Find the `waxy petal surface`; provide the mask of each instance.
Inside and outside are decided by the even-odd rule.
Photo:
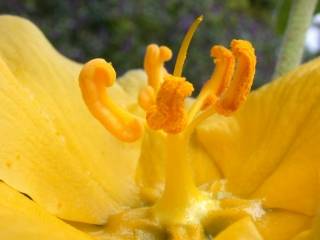
[[[84,233],[74,228],[46,212],[30,199],[1,182],[0,183],[0,239],[7,240],[36,240],[40,239],[53,240],[69,240],[73,239],[82,240],[94,240]]]
[[[125,206],[131,206],[137,203],[137,191],[134,181],[135,166],[139,155],[139,143],[129,145],[118,141],[105,130],[90,114],[83,102],[78,84],[78,75],[82,66],[67,59],[58,53],[48,42],[40,31],[30,22],[21,18],[9,16],[0,16],[0,146],[0,179],[20,191],[27,193],[32,199],[51,213],[68,220],[99,224],[104,223],[109,215],[119,211]],[[121,105],[125,107],[133,102],[119,85],[115,84],[109,91],[111,96]]]
[[[264,200],[264,206],[270,208],[280,208],[312,216],[315,212],[316,208],[319,203],[319,190],[320,150],[319,146],[320,136],[320,87],[320,58],[303,65],[287,75],[268,84],[250,95],[247,102],[235,116],[230,118],[215,116],[198,128],[197,136],[210,155],[216,162],[227,180],[228,190],[239,196],[260,199]]]

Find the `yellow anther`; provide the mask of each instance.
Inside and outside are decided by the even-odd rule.
[[[180,48],[178,54],[175,66],[173,75],[179,77],[182,75],[183,66],[187,55],[187,51],[194,33],[199,25],[203,19],[203,16],[200,16],[193,22],[184,38]]]
[[[246,99],[252,84],[255,72],[256,58],[254,49],[249,41],[241,40],[233,40],[231,44],[232,52],[221,46],[214,46],[211,50],[211,55],[215,58],[216,68],[211,78],[202,89],[199,96],[191,108],[188,114],[188,132],[192,131],[197,125],[216,112],[224,115],[228,115],[237,110]],[[197,115],[196,115],[200,110],[204,110]]]
[[[120,140],[130,142],[137,140],[142,134],[143,130],[142,125],[136,117],[127,111],[115,104],[108,96],[106,87],[111,87],[116,78],[116,73],[111,64],[102,59],[93,59],[84,65],[79,76],[79,82],[83,98],[90,111],[97,120],[99,120],[108,131]]]
[[[203,92],[208,92],[208,95],[212,94],[213,95],[218,98],[228,87],[233,74],[234,69],[235,61],[234,57],[231,51],[226,48],[222,46],[213,46],[211,50],[211,55],[214,59],[215,67],[215,69],[210,79],[205,85],[203,88]]]
[[[185,78],[177,77],[171,76],[173,75],[168,75],[165,80],[160,89],[157,95],[156,104],[151,107],[147,113],[147,122],[150,127],[155,130],[162,129],[168,133],[175,134],[181,132],[185,128],[186,124],[186,119],[184,107],[184,99],[192,94],[193,88],[192,84],[186,81]]]
[[[234,70],[235,60],[233,55],[231,51],[226,48],[222,46],[215,45],[211,49],[211,55],[214,59],[214,63],[216,64],[215,69],[210,79],[206,82],[199,95],[189,112],[189,117],[189,123],[200,110],[204,110],[208,107],[214,105],[221,95],[228,87]]]
[[[155,44],[151,44],[147,47],[144,62],[144,68],[147,74],[148,78],[148,84],[152,87],[157,91],[159,89],[160,85],[163,81],[164,77],[167,73],[165,68],[164,67],[164,63],[169,60],[170,60],[172,56],[172,52],[168,47],[164,46],[159,46]]]
[[[217,103],[215,108],[217,112],[224,115],[228,115],[233,112],[237,110],[241,104],[245,101],[252,85],[255,72],[256,58],[254,49],[249,41],[242,40],[233,40],[231,44],[232,52],[236,59],[236,64],[234,74],[229,87],[223,94]]]
[[[146,111],[148,111],[155,103],[155,93],[154,89],[151,86],[147,86],[141,90],[138,97],[138,102],[141,107]]]

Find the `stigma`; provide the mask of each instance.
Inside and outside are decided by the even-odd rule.
[[[145,127],[168,134],[179,134],[183,132],[192,132],[193,128],[209,117],[214,114],[230,115],[237,110],[245,101],[251,88],[255,72],[256,58],[254,49],[250,42],[245,40],[232,40],[230,49],[219,45],[214,45],[210,51],[215,67],[210,79],[205,83],[198,96],[187,111],[185,107],[185,99],[191,96],[194,89],[192,85],[182,74],[183,66],[192,37],[203,18],[201,15],[193,23],[189,29],[180,47],[173,73],[168,73],[164,64],[172,58],[172,52],[168,47],[151,44],[147,47],[144,62],[144,69],[147,75],[148,83],[140,92],[137,101],[146,114],[145,119],[141,119],[131,113],[126,109],[117,105],[108,97],[106,89],[114,83],[116,76],[115,71],[111,64],[101,59],[94,59],[85,64],[79,76],[80,86],[85,103],[93,115],[109,132],[122,141],[131,142],[140,138],[143,134]]]

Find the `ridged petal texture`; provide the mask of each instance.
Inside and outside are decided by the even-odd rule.
[[[49,43],[40,31],[29,21],[21,18],[9,16],[0,16],[0,23],[0,162],[0,179],[17,190],[27,194],[42,207],[51,213],[63,219],[98,224],[104,223],[107,217],[111,214],[119,211],[126,206],[134,206],[137,202],[137,190],[133,180],[136,162],[139,155],[139,143],[129,145],[118,141],[105,130],[90,114],[83,102],[78,85],[78,74],[82,66],[67,59],[58,53]],[[117,83],[109,90],[109,94],[123,106],[126,107],[133,104],[131,99]]]
[[[0,183],[0,238],[4,240],[22,240],[20,239],[31,240],[41,239],[50,240],[94,240],[84,233],[74,228],[55,217],[49,214],[36,204],[25,196],[12,189],[3,183]]]
[[[253,92],[241,110],[232,117],[214,116],[197,129],[197,137],[221,171],[223,178],[227,179],[227,189],[236,195],[244,198],[263,199],[263,205],[268,211],[263,220],[263,224],[257,222],[266,239],[289,239],[301,230],[310,226],[310,220],[316,213],[319,206],[320,180],[320,150],[319,146],[320,136],[320,87],[320,60],[316,59],[302,66],[285,76]]]
[[[314,215],[318,202],[318,197],[320,186],[319,178],[320,162],[320,149],[318,145],[320,138],[320,91],[320,60],[318,59],[306,64],[282,78],[252,93],[244,107],[232,118],[223,118],[219,117],[210,119],[197,130],[198,137],[203,145],[220,168],[224,176],[228,181],[228,189],[239,196],[265,199],[265,206],[272,208],[277,208],[289,210],[311,216]]]

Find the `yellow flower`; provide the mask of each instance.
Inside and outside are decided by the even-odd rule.
[[[100,59],[93,60],[82,66],[65,58],[56,52],[36,27],[26,20],[10,16],[0,16],[0,137],[0,217],[0,239],[167,239],[203,239],[207,236],[218,240],[257,239],[276,240],[299,239],[313,239],[319,231],[319,221],[312,222],[318,210],[320,179],[320,150],[318,146],[320,123],[320,111],[317,106],[320,98],[320,60],[315,60],[250,94],[245,104],[234,114],[245,99],[252,82],[255,62],[254,51],[248,42],[240,40],[233,41],[231,51],[219,46],[213,48],[212,53],[216,60],[216,70],[196,100],[189,100],[185,108],[182,101],[191,94],[192,86],[181,75],[184,54],[191,36],[187,35],[173,76],[166,72],[162,64],[171,58],[171,52],[168,48],[149,45],[145,59],[145,68],[147,75],[141,70],[132,70],[115,82],[115,72],[110,64]],[[103,125],[93,119],[83,102],[82,97],[92,113]],[[189,30],[194,31],[198,21]],[[80,72],[80,88],[77,80]]]

